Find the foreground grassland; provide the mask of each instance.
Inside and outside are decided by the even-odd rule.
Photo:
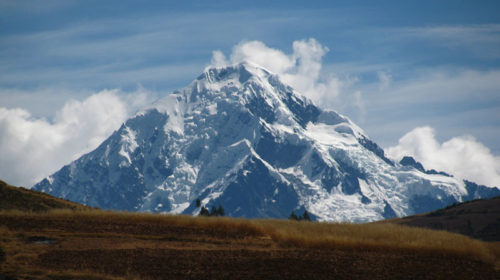
[[[386,224],[369,224],[359,225],[301,222],[282,220],[252,220],[221,218],[199,218],[193,217],[111,212],[95,210],[55,210],[47,212],[0,211],[0,245],[5,253],[5,260],[1,265],[1,274],[16,279],[500,279],[500,248],[497,243],[485,243],[458,234]]]

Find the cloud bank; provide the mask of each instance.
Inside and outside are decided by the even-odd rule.
[[[443,171],[454,175],[460,178],[469,180],[492,187],[495,186],[500,187],[500,157],[494,156],[488,148],[471,136],[465,136],[455,137],[440,144],[436,138],[434,129],[428,126],[416,128],[404,135],[399,141],[398,145],[386,149],[387,154],[392,158],[399,161],[404,155],[410,155],[423,164],[425,168]]]
[[[274,73],[278,74],[283,81],[296,89],[301,93],[314,101],[318,104],[331,104],[335,98],[339,96],[341,88],[345,83],[333,74],[325,78],[322,74],[322,59],[329,49],[321,44],[313,38],[306,40],[293,41],[293,53],[287,54],[280,50],[268,47],[263,42],[255,41],[242,42],[233,47],[232,52],[228,58],[220,51],[214,51],[211,63],[211,66],[219,67],[230,64],[234,64],[246,61],[251,61],[261,66]]]
[[[94,94],[82,101],[70,100],[55,114],[53,121],[49,121],[44,118],[34,118],[27,110],[19,108],[9,109],[0,107],[0,168],[1,178],[12,184],[29,187],[46,176],[56,171],[64,165],[84,154],[94,149],[125,121],[136,109],[150,102],[150,94],[142,92],[120,96],[117,90],[106,90]]]

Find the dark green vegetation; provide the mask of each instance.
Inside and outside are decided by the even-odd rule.
[[[311,221],[311,218],[307,210],[305,210],[303,215],[297,215],[293,210],[291,213],[289,217],[290,220],[303,221]]]
[[[221,217],[225,216],[225,211],[224,209],[220,204],[219,207],[212,206],[211,211],[208,210],[205,206],[201,206],[199,216],[212,217]]]
[[[500,197],[483,200],[476,200],[458,204],[454,204],[442,209],[428,213],[401,218],[387,220],[387,222],[415,227],[419,227],[458,233],[474,238],[486,241],[500,241]]]

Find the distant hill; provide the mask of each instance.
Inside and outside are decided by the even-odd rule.
[[[56,209],[86,209],[88,207],[62,199],[56,198],[47,194],[40,192],[19,187],[12,186],[3,181],[0,180],[0,210],[14,210],[38,212]]]
[[[486,241],[500,241],[500,196],[495,198],[483,200],[476,200],[459,204],[455,204],[443,209],[437,210],[429,213],[388,220],[386,222],[411,226],[448,231],[462,234],[474,238]]]

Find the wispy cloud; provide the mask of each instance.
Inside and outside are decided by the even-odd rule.
[[[8,12],[15,12],[24,11],[22,12],[28,11],[31,13],[37,13],[54,12],[54,10],[58,10],[63,9],[74,4],[75,0],[67,0],[63,1],[59,0],[48,0],[44,1],[30,0],[19,0],[15,1],[0,1],[0,10]]]
[[[467,25],[443,25],[419,27],[412,27],[396,28],[392,30],[398,39],[412,37],[418,39],[430,41],[441,46],[452,50],[461,49],[465,49],[474,53],[474,55],[486,58],[500,58],[500,50],[498,47],[500,44],[500,24],[471,24]]]
[[[485,102],[491,104],[491,102],[500,103],[500,97],[499,93],[500,85],[500,71],[496,70],[482,71],[466,69],[456,70],[436,69],[424,68],[417,72],[411,77],[396,81],[382,93],[386,97],[391,97],[386,100],[381,100],[380,105],[392,106],[395,103],[405,102],[409,104],[448,103],[452,102],[456,103],[470,100],[476,103]]]
[[[234,11],[223,10],[207,12],[178,13],[166,15],[153,13],[147,17],[113,17],[71,22],[52,28],[27,32],[0,35],[0,83],[2,87],[19,88],[57,87],[70,85],[74,88],[89,88],[95,91],[104,88],[129,87],[139,84],[157,89],[170,89],[184,85],[199,74],[208,61],[212,50],[220,48],[228,49],[233,45],[245,38],[272,38],[282,27],[301,20],[290,15],[270,17],[268,12],[255,12],[251,10],[240,10]],[[221,24],[228,21],[233,24]]]

